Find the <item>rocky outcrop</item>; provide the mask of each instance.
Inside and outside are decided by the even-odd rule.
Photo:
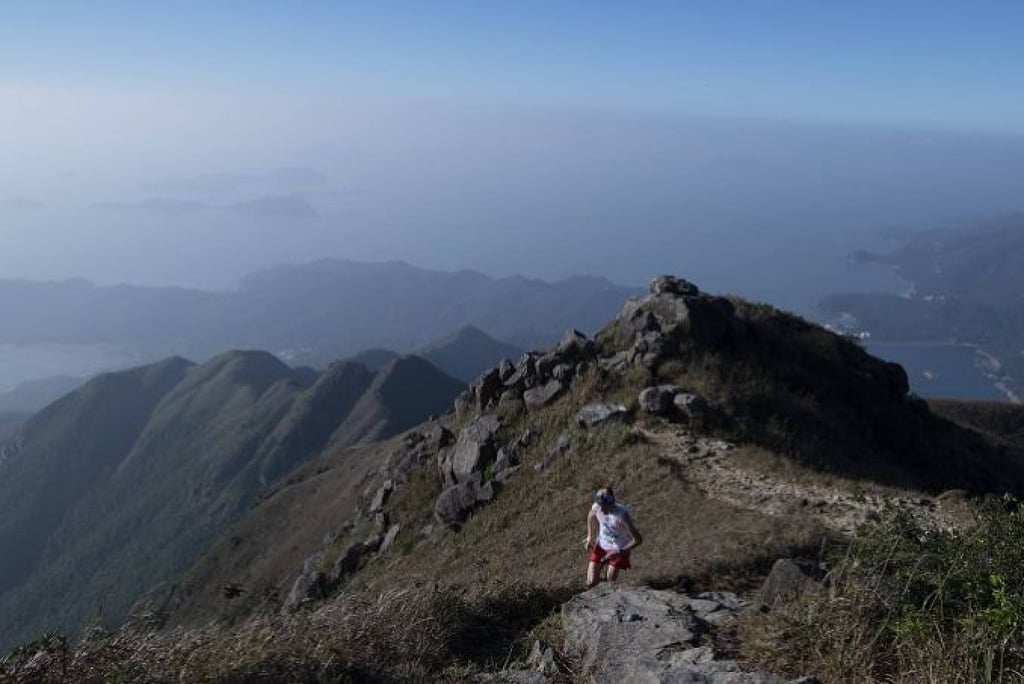
[[[455,402],[456,414],[461,417],[492,410],[504,403],[519,401],[524,403],[528,408],[537,409],[550,404],[564,394],[574,379],[578,377],[597,361],[598,349],[596,343],[578,330],[568,330],[556,347],[546,352],[527,352],[514,364],[505,359],[494,368],[479,376]]]
[[[578,595],[563,605],[561,614],[565,637],[565,649],[581,657],[580,669],[594,682],[684,682],[696,684],[782,684],[787,681],[766,673],[742,671],[736,661],[720,658],[702,636],[733,619],[746,605],[733,594],[724,592],[703,593],[693,597],[670,591],[659,591],[644,587],[629,587],[613,584],[605,584]],[[798,680],[810,684],[811,679]]]
[[[616,352],[599,360],[599,365],[607,371],[621,372],[632,366],[639,366],[654,372],[663,361],[679,356],[681,347],[691,345],[700,348],[709,348],[724,343],[732,336],[743,334],[744,324],[735,316],[732,303],[724,298],[702,294],[695,284],[672,276],[658,276],[652,280],[649,295],[642,299],[629,299],[613,324],[611,336]]]

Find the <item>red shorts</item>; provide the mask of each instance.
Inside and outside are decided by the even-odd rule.
[[[598,544],[595,543],[590,553],[589,558],[590,562],[599,563],[605,560],[609,565],[618,569],[628,569],[631,567],[630,560],[630,551],[622,551],[610,553],[604,549]]]

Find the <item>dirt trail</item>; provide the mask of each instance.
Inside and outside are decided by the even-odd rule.
[[[954,502],[945,502],[903,490],[886,489],[874,484],[863,486],[848,480],[817,478],[822,481],[800,481],[778,474],[742,466],[734,457],[736,447],[728,442],[695,434],[685,429],[644,433],[662,456],[672,459],[683,466],[685,475],[695,487],[709,497],[742,508],[754,510],[771,515],[808,515],[817,519],[829,528],[850,534],[872,514],[880,512],[888,506],[896,506],[909,511],[925,525],[948,529],[957,526],[958,512]]]

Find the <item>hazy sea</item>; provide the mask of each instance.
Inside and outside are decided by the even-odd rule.
[[[114,346],[108,345],[48,344],[26,345],[0,344],[0,392],[5,392],[25,381],[62,375],[84,377],[105,371],[125,368],[136,364],[136,357]]]
[[[913,392],[925,398],[948,398],[1007,401],[1007,396],[996,387],[994,381],[986,375],[983,356],[973,347],[965,345],[946,344],[895,343],[867,342],[866,347],[871,354],[901,364],[907,372]]]

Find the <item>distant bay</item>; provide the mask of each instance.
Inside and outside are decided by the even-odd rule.
[[[996,387],[996,379],[989,377],[990,369],[986,366],[987,357],[974,346],[954,343],[888,342],[866,342],[866,348],[872,355],[901,364],[907,372],[913,392],[925,398],[946,398],[1003,401],[1007,401],[1009,397]]]

